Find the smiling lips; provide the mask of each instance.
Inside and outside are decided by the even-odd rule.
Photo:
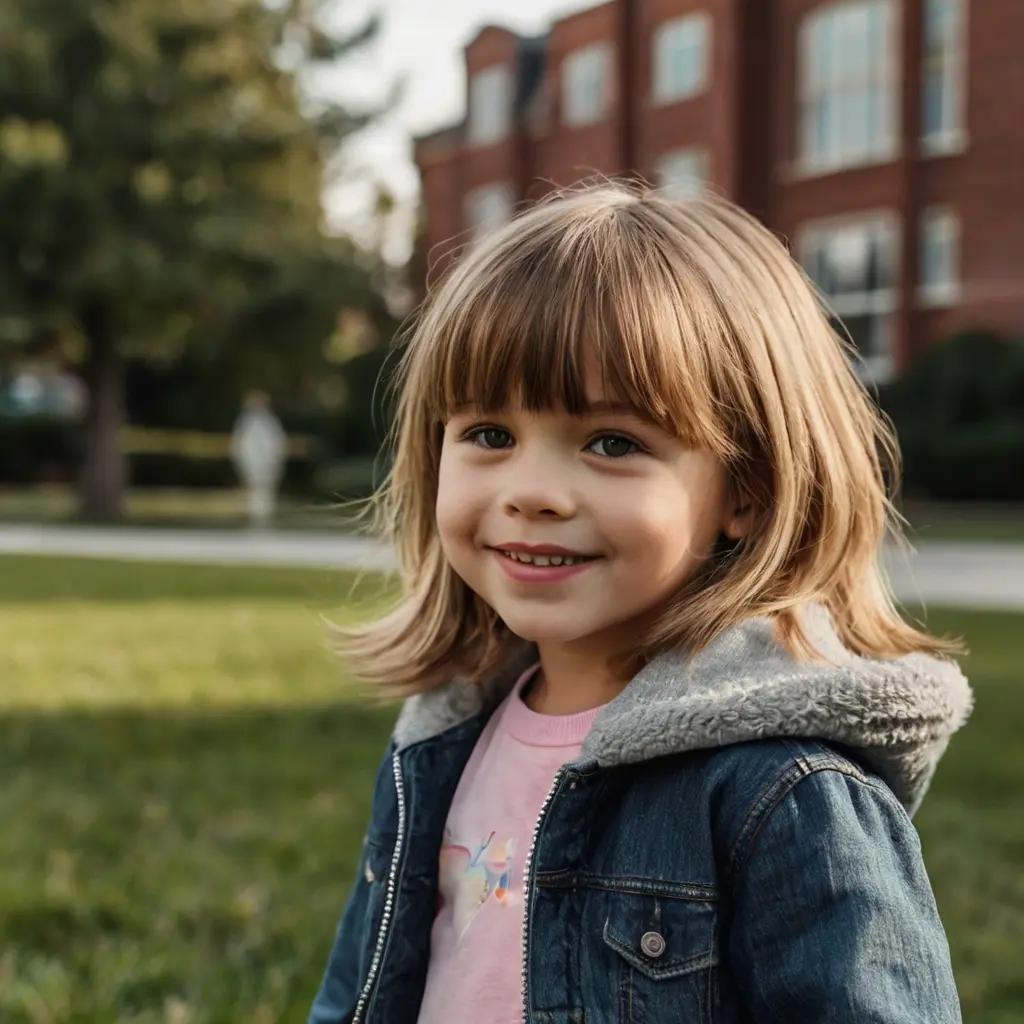
[[[597,556],[588,555],[555,545],[539,545],[509,544],[492,548],[502,568],[509,577],[518,582],[536,583],[541,582],[559,582],[577,574],[597,560]]]

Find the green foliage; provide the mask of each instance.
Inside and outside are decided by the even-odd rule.
[[[224,366],[257,382],[296,383],[322,362],[322,342],[332,332],[339,308],[372,303],[370,275],[351,242],[323,235],[321,202],[326,157],[369,118],[336,103],[308,97],[301,88],[304,78],[373,38],[374,20],[350,36],[333,35],[326,24],[327,0],[294,0],[281,4],[239,0],[7,0],[0,20],[0,345],[56,351],[84,359],[93,392],[108,395],[90,428],[87,470],[111,451],[118,424],[119,355],[171,363],[191,347],[218,354]]]
[[[319,496],[325,500],[334,502],[368,498],[382,482],[386,467],[379,457],[363,456],[329,462],[321,467],[316,476],[316,490]]]
[[[937,499],[958,500],[1024,501],[1024,417],[1017,420],[1007,418],[961,430],[948,439],[948,446],[942,454],[931,453],[930,491]]]
[[[344,396],[340,409],[306,420],[296,419],[296,430],[319,437],[325,451],[335,458],[346,458],[356,456],[375,456],[387,442],[393,414],[394,393],[389,384],[400,355],[399,349],[379,346],[346,362],[343,367]]]
[[[139,488],[210,489],[228,489],[240,486],[236,469],[229,458],[206,458],[200,459],[177,453],[135,453],[128,458],[132,485]],[[318,463],[307,457],[292,456],[286,462],[280,488],[281,493],[312,497],[314,492]]]
[[[961,333],[945,342],[929,346],[898,380],[880,390],[880,403],[893,420],[899,434],[904,460],[904,486],[908,493],[936,499],[953,500],[1024,500],[1024,475],[1019,471],[1024,462],[1024,341],[1005,339],[988,332],[974,331]]]
[[[278,69],[272,61],[290,20],[256,2],[164,4],[151,0],[18,0],[7,8],[8,27],[0,51],[0,145],[4,159],[0,183],[0,233],[7,241],[0,299],[8,319],[7,334],[37,337],[45,327],[75,329],[75,313],[84,298],[108,297],[117,312],[119,334],[143,352],[173,353],[190,331],[221,327],[247,309],[247,292],[257,283],[267,287],[260,305],[294,294],[305,269],[330,263],[330,251],[319,230],[322,165],[318,124],[302,114],[296,76]],[[12,312],[31,321],[26,328],[10,324]]]
[[[290,428],[318,430],[308,451],[291,454],[285,464],[280,493],[311,501],[328,503],[369,496],[386,471],[386,453],[380,452],[345,454],[345,447],[371,443],[357,432],[347,437],[329,417],[320,415],[286,422]],[[82,461],[80,425],[47,417],[19,418],[0,417],[0,486],[74,482],[80,470]],[[233,489],[240,486],[236,469],[228,456],[200,457],[182,449],[157,452],[132,450],[127,457],[131,484],[135,488],[209,490]],[[372,428],[369,422],[355,421],[368,437]],[[337,443],[342,454],[330,447]]]
[[[74,424],[46,416],[33,417],[0,417],[0,484],[6,485],[13,484],[20,485],[59,481],[68,482],[74,479],[81,461],[80,433]]]
[[[71,482],[77,478],[82,462],[81,428],[78,424],[49,417],[14,418],[0,416],[0,486]],[[182,449],[163,452],[130,451],[127,458],[132,486],[143,488],[229,489],[239,487],[237,472],[229,456],[197,457],[192,453]],[[285,464],[281,492],[311,498],[318,493],[318,475],[328,463],[315,444],[307,453],[292,453]]]
[[[391,420],[391,404],[388,380],[399,353],[389,345],[386,330],[392,325],[382,324],[382,338],[372,348],[336,366],[325,362],[322,368],[299,390],[300,402],[293,397],[296,389],[278,388],[283,393],[275,405],[288,430],[320,438],[324,449],[333,457],[375,454],[385,440]],[[247,388],[261,383],[260,378],[241,374],[231,364],[230,358],[191,350],[170,367],[134,361],[126,367],[127,416],[133,425],[223,432],[231,430]],[[310,400],[308,390],[332,381],[338,382],[336,401],[326,403],[319,394]],[[276,374],[271,381],[281,384]]]

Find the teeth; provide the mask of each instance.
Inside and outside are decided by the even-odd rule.
[[[502,552],[507,558],[526,564],[532,564],[537,566],[548,567],[571,566],[582,562],[586,559],[580,557],[556,555],[533,555],[523,552],[506,550]]]

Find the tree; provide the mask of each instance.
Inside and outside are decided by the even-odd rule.
[[[106,518],[120,514],[125,474],[118,439],[123,420],[123,365],[126,357],[172,362],[192,346],[234,347],[249,362],[298,362],[330,333],[338,308],[358,304],[369,286],[352,245],[323,233],[321,197],[326,157],[370,117],[304,94],[299,77],[309,68],[336,61],[373,38],[376,21],[342,37],[327,30],[323,0],[175,0],[6,0],[0,17],[0,344],[27,349],[79,349],[90,397],[81,492],[82,514]]]

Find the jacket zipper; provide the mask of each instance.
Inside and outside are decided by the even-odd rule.
[[[541,829],[547,812],[557,790],[568,768],[564,766],[557,773],[540,810],[533,832],[531,843],[524,863],[523,878],[523,906],[524,910],[523,921],[521,971],[524,1024],[530,1024],[529,1000],[527,986],[529,947],[529,922],[531,910],[530,900],[534,853]]]
[[[397,835],[388,877],[384,909],[373,955],[366,981],[359,997],[352,1020],[352,1024],[359,1024],[363,1021],[381,964],[388,937],[393,915],[398,872],[404,845],[404,838],[406,814],[404,782],[403,783],[400,755],[396,750],[392,758],[392,765],[395,782],[398,807],[398,820]]]

